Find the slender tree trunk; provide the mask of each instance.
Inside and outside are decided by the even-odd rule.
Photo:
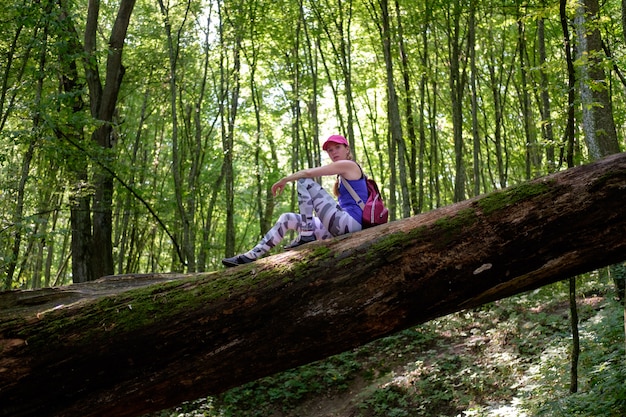
[[[117,269],[120,273],[133,272],[126,267],[130,261],[133,248],[132,240],[130,236],[134,234],[137,226],[137,222],[131,220],[132,195],[127,193],[122,206],[121,230],[119,231],[118,248]],[[138,154],[140,149],[142,134],[148,114],[148,105],[150,97],[149,88],[149,83],[146,83],[139,117],[130,156],[130,166],[145,166],[138,161]],[[137,182],[134,171],[131,171],[130,177],[128,181],[129,186],[134,187]],[[147,80],[151,79],[152,70],[149,75]]]
[[[185,251],[187,258],[187,271],[192,272],[197,272],[196,247],[197,234],[196,215],[198,204],[199,194],[202,187],[200,183],[200,178],[205,159],[205,150],[207,147],[203,140],[205,133],[202,108],[205,101],[205,97],[209,67],[209,58],[208,33],[205,43],[205,49],[203,67],[203,74],[200,84],[200,89],[197,97],[191,107],[193,114],[189,118],[189,124],[193,126],[192,133],[192,143],[190,156],[191,160],[191,165],[187,179],[187,184],[186,217],[187,221],[186,228]],[[188,9],[192,3],[188,2]]]
[[[92,261],[93,277],[96,278],[114,274],[114,268],[112,238],[113,176],[106,170],[102,170],[97,167],[93,179],[95,191],[93,201],[93,238]],[[100,145],[109,150],[112,146],[111,140],[112,130],[108,128],[99,132],[94,136],[102,138],[98,143],[109,142],[109,145]],[[109,167],[112,160],[112,155],[107,153],[107,157],[104,163]]]
[[[28,148],[23,157],[21,173],[17,188],[17,197],[16,208],[13,217],[13,232],[11,237],[13,241],[11,253],[11,257],[8,263],[4,285],[4,289],[8,290],[12,288],[13,278],[19,257],[22,237],[22,224],[24,209],[24,202],[26,182],[29,177],[30,166],[34,153],[37,140],[34,136],[29,143]]]
[[[569,295],[570,315],[570,319],[572,334],[572,347],[570,367],[570,393],[576,393],[578,390],[578,367],[580,352],[580,342],[578,326],[579,319],[578,318],[577,302],[576,297],[576,276],[569,278]]]
[[[492,152],[490,144],[486,142],[486,163],[491,183],[494,188],[503,188],[508,186],[509,163],[509,147],[506,140],[505,121],[505,115],[506,103],[510,84],[517,70],[515,63],[518,53],[512,54],[508,52],[506,39],[498,40],[499,36],[495,30],[489,27],[486,38],[489,45],[487,49],[489,81],[491,96],[493,103],[493,122],[489,125],[485,125],[485,130],[493,132],[492,146],[494,150]],[[492,161],[492,155],[495,155],[495,164]],[[491,167],[495,165],[495,173]]]
[[[381,34],[386,73],[387,97],[387,108],[389,123],[390,145],[397,153],[397,165],[399,176],[397,181],[391,180],[394,184],[399,182],[402,197],[401,204],[401,212],[403,218],[409,217],[411,212],[410,201],[406,171],[406,151],[403,137],[398,98],[395,86],[394,70],[393,65],[391,22],[388,5],[388,0],[379,0],[379,4],[381,11]],[[390,220],[395,219],[395,205],[390,204]],[[392,178],[396,175],[392,170]]]
[[[626,0],[621,0],[621,18],[622,34],[624,38],[625,41],[626,39]]]
[[[232,45],[228,44],[225,23],[226,16],[229,11],[224,9],[224,5],[219,5],[220,23],[220,48],[221,52],[220,73],[220,112],[222,119],[222,143],[224,159],[222,168],[225,182],[226,220],[226,231],[225,256],[232,256],[235,251],[234,199],[234,173],[233,169],[234,153],[234,132],[238,106],[240,83],[240,67],[241,37],[236,27],[232,26],[228,32],[234,37]],[[228,51],[232,51],[232,71],[227,67],[226,58]]]
[[[431,99],[432,102],[431,107],[432,111],[429,114],[430,145],[431,153],[429,170],[431,181],[430,180],[431,186],[430,194],[435,196],[433,207],[431,198],[430,211],[434,208],[441,207],[442,203],[439,166],[440,162],[439,145],[439,138],[437,124],[438,98],[438,94],[439,87],[437,81],[433,79]]]
[[[460,202],[466,198],[465,187],[466,176],[465,163],[463,157],[464,151],[463,128],[463,97],[465,89],[465,74],[461,67],[462,62],[461,51],[461,45],[462,41],[461,34],[461,4],[460,0],[454,0],[451,11],[449,11],[448,22],[451,35],[448,39],[449,45],[449,64],[450,69],[449,80],[454,142],[455,166],[454,202]]]
[[[552,173],[556,170],[556,166],[553,127],[551,115],[551,106],[549,92],[549,83],[545,67],[547,61],[545,39],[545,18],[539,18],[537,22],[537,33],[540,64],[539,69],[540,74],[541,116],[542,118],[541,123],[542,137],[545,145],[548,173]]]
[[[425,19],[423,24],[421,40],[422,49],[421,54],[421,63],[424,70],[420,78],[419,95],[419,133],[418,180],[419,194],[417,205],[417,213],[421,213],[425,209],[424,204],[424,199],[425,195],[424,188],[425,166],[424,161],[425,157],[427,140],[426,129],[427,122],[425,109],[427,105],[427,96],[426,92],[428,77],[426,74],[426,68],[428,68],[428,54],[429,50],[428,45],[428,35],[429,31],[431,14],[430,3],[425,1]],[[435,150],[431,149],[431,154]],[[432,198],[429,200],[432,202]]]
[[[71,194],[69,199],[70,211],[72,280],[76,283],[94,280],[94,271],[92,267],[93,243],[91,213],[91,200],[93,191],[89,185],[87,155],[82,154],[76,157],[69,168],[72,177]],[[58,51],[61,68],[60,78],[62,91],[72,98],[70,102],[62,104],[71,108],[72,114],[79,115],[83,110],[82,86],[80,86],[77,62],[70,57],[80,51],[78,40],[74,37],[75,29],[64,1],[59,1],[59,27],[67,37],[67,48]],[[84,126],[72,126],[69,132],[61,131],[61,127],[56,129],[58,140],[66,140],[75,145],[82,143],[84,135]],[[97,12],[95,18],[93,8],[90,8],[87,23],[88,28],[97,22]],[[94,76],[93,72],[85,71],[88,84],[92,83]]]
[[[204,120],[202,120],[202,106],[205,98],[208,76],[209,78],[209,60],[210,50],[209,31],[210,17],[207,21],[206,35],[204,43],[204,51],[203,72],[198,96],[193,106],[193,115],[189,118],[193,119],[193,144],[194,148],[191,154],[192,163],[188,177],[188,198],[186,204],[187,216],[189,227],[187,234],[186,244],[187,262],[187,270],[195,272],[199,270],[196,254],[196,242],[198,234],[196,231],[196,214],[198,203],[198,194],[201,188],[200,179],[201,173],[205,160],[207,144],[202,140],[206,133]],[[214,124],[210,126],[210,133],[214,128]]]
[[[218,194],[224,181],[225,173],[224,169],[222,169],[219,176],[212,185],[212,189],[207,208],[204,225],[202,231],[202,243],[198,258],[198,271],[203,272],[207,269],[210,247],[211,235],[214,216],[213,215],[216,204],[218,198]]]
[[[470,64],[470,82],[471,104],[473,155],[473,196],[480,195],[481,182],[480,171],[481,166],[480,161],[480,145],[478,117],[478,94],[476,82],[477,69],[476,60],[476,0],[470,0],[470,5],[468,27],[468,45]]]
[[[598,0],[581,0],[575,18],[579,41],[578,48],[579,58],[583,63],[579,68],[579,75],[583,117],[583,131],[588,150],[592,159],[597,159],[620,151],[615,124],[613,117],[612,102],[609,92],[608,83],[602,64],[604,55],[601,36],[596,21],[599,10]]]
[[[254,156],[256,187],[256,199],[257,211],[259,222],[259,233],[261,234],[270,229],[272,220],[273,206],[271,198],[271,180],[266,179],[267,172],[266,172],[261,141],[263,135],[263,131],[261,117],[261,111],[262,96],[257,84],[256,79],[257,60],[258,50],[257,41],[255,37],[256,26],[251,23],[249,36],[251,40],[250,50],[252,51],[247,56],[248,65],[250,69],[249,84],[250,82],[250,95],[252,99],[255,123],[255,141]],[[256,22],[256,18],[251,18],[251,22]]]
[[[319,34],[312,38],[310,25],[306,16],[305,6],[303,0],[298,0],[299,12],[298,17],[302,25],[302,31],[304,35],[303,50],[309,78],[311,86],[308,97],[302,97],[306,102],[309,126],[307,130],[310,133],[313,156],[313,165],[318,166],[322,163],[321,154],[319,122],[319,98],[321,95],[319,89],[319,58],[317,52],[317,45],[320,43]],[[276,148],[273,140],[270,138],[270,150],[272,154],[272,159],[275,160],[276,156]],[[272,171],[277,172],[279,166],[273,165]]]
[[[56,240],[53,237],[46,242],[46,250],[47,250],[45,266],[44,279],[43,287],[50,287],[52,283],[51,278],[52,265],[55,257],[55,249],[57,246]],[[58,216],[59,210],[55,207],[60,207],[63,199],[61,195],[56,195],[52,197],[51,206],[55,208],[52,214],[52,219],[50,229],[51,233],[55,233],[57,229]],[[59,258],[66,258],[66,250],[67,233],[65,233],[63,239],[63,244],[60,245]]]
[[[169,63],[169,89],[170,99],[172,155],[172,177],[174,184],[174,189],[176,205],[178,214],[178,222],[180,226],[179,232],[175,232],[178,236],[182,235],[182,241],[184,257],[182,262],[186,263],[189,257],[188,245],[189,221],[183,200],[182,161],[181,152],[179,144],[178,107],[177,100],[177,80],[178,52],[179,46],[178,39],[174,39],[172,32],[172,27],[168,8],[164,4],[163,0],[159,0],[159,5],[164,22],[167,39]],[[173,261],[173,271],[180,270],[181,266],[176,267]]]
[[[307,99],[307,112],[309,120],[309,126],[313,155],[313,165],[318,167],[321,163],[321,155],[319,121],[319,107],[318,98],[320,97],[319,84],[319,74],[318,63],[317,44],[319,44],[319,37],[312,38],[306,16],[304,2],[299,0],[299,19],[301,22],[305,40],[304,47],[304,52],[308,69],[311,84],[310,95]],[[272,153],[272,160],[276,161],[277,156],[274,141],[269,137],[270,149]],[[272,171],[277,171],[278,167],[274,166]],[[272,195],[268,193],[268,198]]]
[[[508,177],[506,148],[503,142],[502,126],[504,115],[502,93],[498,87],[495,63],[489,66],[491,84],[491,88],[494,110],[494,141],[497,176],[497,183],[495,183],[495,179],[491,179],[496,187],[507,187]]]
[[[404,89],[404,102],[406,115],[405,115],[407,131],[408,141],[410,145],[410,152],[405,151],[406,157],[406,162],[409,169],[410,187],[405,201],[403,207],[410,205],[410,211],[402,214],[406,217],[420,213],[421,208],[420,197],[418,197],[419,187],[417,183],[418,175],[417,165],[421,163],[422,155],[418,156],[418,144],[413,109],[413,102],[415,98],[412,91],[408,56],[404,39],[400,4],[398,0],[395,0],[395,6],[397,27],[398,35],[397,35]],[[405,140],[401,137],[402,146],[406,149]]]
[[[560,14],[561,26],[563,31],[564,41],[564,46],[566,57],[566,61],[568,72],[568,102],[567,123],[564,136],[564,145],[561,151],[559,166],[560,166],[564,157],[568,167],[574,166],[575,114],[575,91],[576,77],[569,30],[568,19],[566,12],[567,6],[567,0],[560,0]]]
[[[526,147],[526,179],[529,180],[537,176],[540,171],[541,165],[541,157],[538,151],[537,136],[531,104],[528,81],[527,56],[525,25],[522,19],[518,19],[518,33],[519,53],[521,82],[520,91],[520,97]]]
[[[289,105],[291,113],[290,125],[291,133],[291,172],[295,172],[305,167],[311,167],[313,159],[310,151],[311,147],[300,129],[302,123],[301,102],[301,66],[299,61],[301,33],[303,22],[299,20],[295,22],[291,36],[290,53],[285,55],[285,65],[288,69],[291,86]],[[297,191],[296,187],[291,187],[290,211],[297,211]],[[346,70],[342,68],[342,72],[345,74]]]
[[[72,237],[71,241],[72,279],[74,283],[86,282],[94,280],[93,272],[90,266],[92,257],[91,251],[92,245],[90,205],[89,189],[87,187],[88,177],[86,163],[81,162],[74,165],[74,185],[72,189],[72,194],[70,198],[70,215],[71,233]]]
[[[352,62],[351,41],[350,29],[352,20],[352,0],[347,0],[347,6],[343,0],[338,0],[336,11],[338,11],[340,18],[338,24],[338,32],[341,34],[339,39],[340,45],[340,58],[342,63],[343,79],[345,87],[344,89],[347,123],[346,122],[347,138],[352,148],[355,149],[354,116],[354,102],[352,84],[352,70],[351,66]],[[344,11],[347,11],[347,16],[344,16]]]

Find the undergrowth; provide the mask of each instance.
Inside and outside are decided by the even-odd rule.
[[[570,358],[571,342],[567,282],[562,282],[475,309],[446,316],[321,361],[294,369],[235,388],[219,396],[184,404],[159,416],[182,417],[416,417],[425,416],[456,417],[475,416],[494,417],[563,416],[616,417],[626,415],[626,362],[624,348],[624,309],[615,299],[612,283],[594,274],[579,280],[579,309],[581,348],[577,394],[570,394]]]

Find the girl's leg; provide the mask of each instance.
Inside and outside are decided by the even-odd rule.
[[[340,235],[361,230],[362,225],[346,212],[341,209],[335,199],[319,184],[311,179],[300,179],[297,184],[299,209],[302,215],[306,216],[307,222],[305,230],[314,229],[315,225],[312,221],[314,211],[326,229],[334,236]]]
[[[306,236],[312,239],[305,241],[321,240],[347,233],[361,230],[361,225],[339,207],[335,199],[316,182],[310,179],[300,179],[297,185],[300,214],[294,213],[283,213],[275,224],[254,248],[243,254],[230,258],[226,258],[221,261],[228,266],[233,266],[251,262],[261,257],[283,240],[288,230],[295,230],[300,234],[299,239]],[[312,216],[314,211],[318,217]]]
[[[268,252],[283,240],[286,234],[290,230],[294,230],[300,233],[305,229],[314,235],[317,239],[322,240],[332,237],[318,218],[313,218],[309,220],[303,214],[289,213],[283,213],[275,224],[254,248],[243,255],[251,259],[257,259]]]

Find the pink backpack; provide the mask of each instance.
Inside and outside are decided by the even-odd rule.
[[[388,209],[385,207],[376,182],[372,179],[366,178],[366,184],[368,192],[368,196],[367,201],[364,202],[358,195],[350,184],[345,179],[341,178],[342,183],[363,211],[362,224],[363,229],[387,223],[388,221]]]

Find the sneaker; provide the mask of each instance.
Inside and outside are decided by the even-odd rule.
[[[290,250],[300,246],[304,244],[309,243],[316,241],[316,236],[312,234],[313,235],[307,235],[303,236],[301,235],[295,240],[289,244],[284,247],[285,250]]]
[[[222,259],[222,263],[227,267],[234,267],[240,265],[242,265],[256,261],[254,260],[256,259],[252,259],[242,254],[229,258],[226,258]]]

